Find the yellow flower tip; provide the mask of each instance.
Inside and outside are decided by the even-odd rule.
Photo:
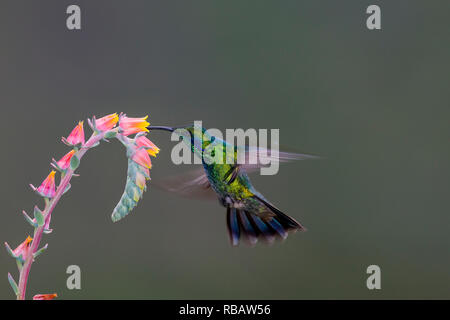
[[[146,116],[141,119],[145,120],[149,117],[148,116],[147,114]]]
[[[149,155],[154,156],[152,157],[156,157],[156,156],[159,152],[159,148],[158,150],[148,149],[147,151]]]
[[[27,245],[31,243],[33,239],[32,237],[28,236],[25,241],[26,246]]]
[[[141,164],[143,167],[147,169],[151,169],[152,167],[152,165],[150,164],[144,163],[146,164]]]
[[[55,176],[56,172],[55,170],[52,170],[49,175],[50,178],[53,178]]]
[[[106,118],[110,119],[114,120],[119,118],[118,114],[116,113],[112,113],[114,114],[110,114],[104,117],[108,117]]]

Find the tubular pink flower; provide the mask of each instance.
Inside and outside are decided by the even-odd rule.
[[[115,127],[115,126],[119,120],[117,113],[115,113],[103,117],[99,119],[95,120],[95,126],[98,130],[102,131],[106,131],[110,130]]]
[[[36,190],[36,191],[44,197],[49,198],[53,198],[55,194],[55,175],[56,171],[52,170],[45,180],[42,183]]]
[[[86,143],[85,142],[85,139],[83,125],[83,121],[80,121],[77,126],[73,129],[69,136],[65,139],[67,143],[73,146],[74,146],[81,143],[82,144]]]
[[[58,166],[63,170],[65,170],[69,168],[71,159],[74,154],[75,154],[75,150],[72,150],[69,152],[60,159],[57,163]]]
[[[33,300],[52,300],[56,298],[57,298],[57,294],[55,293],[51,294],[38,294],[33,297]]]
[[[149,155],[156,157],[156,154],[158,154],[160,150],[154,143],[144,136],[140,136],[138,137],[137,137],[135,142],[136,142],[137,147],[145,147]]]
[[[145,168],[150,169],[151,167],[152,166],[150,157],[146,150],[141,148],[142,149],[137,148],[135,152],[133,156],[132,155],[132,160],[136,162],[138,164]]]
[[[145,120],[149,117],[148,116],[141,118],[130,118],[124,115],[122,115],[119,121],[119,125],[122,130],[122,135],[126,136],[137,133],[142,132],[148,132],[147,126],[151,124]]]
[[[13,249],[13,254],[17,257],[19,257],[21,254],[23,259],[25,259],[27,256],[29,252],[33,238],[32,238],[29,236],[28,236],[25,241],[20,244],[14,251]]]

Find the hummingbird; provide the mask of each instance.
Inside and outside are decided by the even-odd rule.
[[[228,235],[232,246],[237,246],[242,239],[252,246],[261,240],[271,244],[276,239],[286,239],[289,232],[306,231],[305,227],[293,218],[284,213],[274,205],[255,189],[249,178],[248,173],[262,166],[260,163],[254,164],[238,164],[237,158],[239,146],[229,147],[228,143],[209,134],[205,128],[196,128],[192,125],[178,127],[156,126],[148,126],[148,130],[161,130],[178,133],[184,143],[188,144],[194,154],[202,159],[202,168],[191,172],[183,178],[166,179],[164,189],[186,196],[217,197],[220,204],[226,208],[226,218]],[[223,152],[223,158],[232,160],[219,163],[215,161],[206,161],[205,150],[213,143],[217,146],[223,146],[213,150]],[[280,152],[277,160],[284,161],[318,158],[315,156],[284,152]],[[249,158],[252,154],[261,157],[260,148],[245,148],[245,157]],[[267,150],[264,153],[267,158]]]

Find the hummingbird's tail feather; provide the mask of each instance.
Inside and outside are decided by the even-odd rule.
[[[253,219],[249,213],[232,207],[227,207],[227,227],[230,241],[233,246],[237,246],[241,238],[244,238],[252,245],[256,244],[258,240],[258,234],[255,227],[252,223]]]
[[[263,205],[267,207],[276,217],[277,219],[282,225],[284,227],[289,231],[289,230],[302,231],[306,231],[307,229],[297,221],[293,218],[285,214],[269,202],[263,198],[257,195],[252,196],[260,201]]]
[[[231,244],[234,246],[238,245],[240,236],[240,229],[237,215],[237,211],[236,208],[227,207],[227,227],[230,240]]]
[[[231,207],[227,207],[227,224],[230,241],[233,246],[238,246],[240,239],[244,239],[252,246],[256,244],[259,239],[263,240],[268,243],[273,243],[276,238],[286,239],[289,231],[305,231],[306,229],[294,219],[285,214],[271,204],[267,201],[258,197],[255,197],[266,206],[272,215],[265,217],[261,217],[257,214],[252,213],[248,211],[238,209]]]

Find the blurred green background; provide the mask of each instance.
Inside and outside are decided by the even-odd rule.
[[[149,114],[152,125],[177,125],[200,119],[207,128],[280,128],[281,144],[304,152],[323,155],[327,159],[283,165],[276,176],[253,176],[255,186],[285,212],[300,220],[309,230],[270,247],[264,246],[231,248],[226,235],[225,210],[218,203],[184,199],[151,187],[135,211],[123,221],[114,225],[109,217],[124,188],[127,161],[120,143],[103,144],[84,158],[71,190],[55,210],[52,221],[53,233],[42,240],[50,246],[32,267],[27,296],[56,291],[62,299],[242,299],[450,298],[449,135],[450,98],[449,83],[450,29],[448,24],[450,1],[304,1],[294,0],[272,1],[9,1],[0,2],[0,91],[2,155],[0,159],[2,218],[0,224],[0,239],[15,247],[32,231],[19,212],[24,209],[31,213],[34,204],[42,201],[27,188],[28,183],[39,184],[48,173],[51,157],[60,158],[68,149],[58,140],[69,133],[79,119],[122,111],[133,117]],[[188,165],[177,167],[169,161],[172,144],[167,133],[152,133],[151,138],[162,149],[159,157],[153,161],[152,179],[191,169]],[[8,270],[17,278],[16,265],[3,249],[0,254],[0,299],[14,298],[6,279]],[[69,4],[80,4],[82,11],[82,31],[67,31],[65,10]],[[382,31],[369,31],[366,27],[366,7],[372,3],[382,6]],[[382,290],[369,291],[366,287],[366,267],[374,263],[382,267]],[[66,289],[67,265],[80,265],[82,274],[82,290]]]

